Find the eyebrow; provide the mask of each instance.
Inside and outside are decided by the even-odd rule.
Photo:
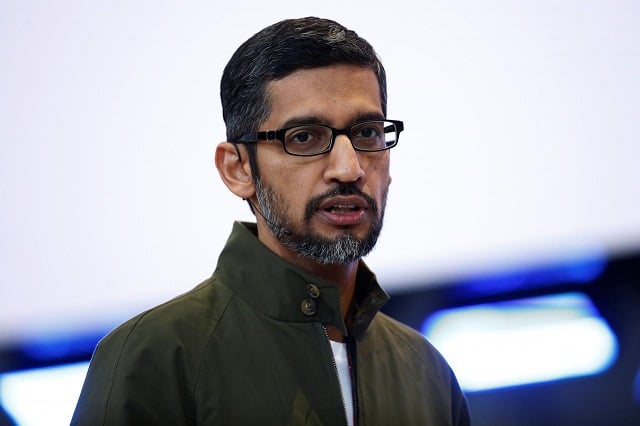
[[[329,126],[330,120],[325,117],[319,116],[295,116],[286,121],[280,128],[286,128],[304,125],[324,125]],[[351,125],[364,121],[381,120],[386,118],[378,112],[369,112],[360,114],[352,119],[350,122]]]

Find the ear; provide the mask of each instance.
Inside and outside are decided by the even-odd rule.
[[[236,147],[233,143],[223,142],[217,146],[215,153],[215,163],[221,178],[230,191],[242,198],[247,199],[253,196],[255,192],[255,188],[247,153],[243,146]],[[242,157],[239,156],[239,148],[243,148],[243,153]]]

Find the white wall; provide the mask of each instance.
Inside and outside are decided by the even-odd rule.
[[[389,75],[389,118],[405,120],[406,130],[393,154],[392,184],[385,228],[377,250],[367,259],[388,289],[491,269],[591,254],[640,248],[640,116],[640,3],[633,1],[445,1],[347,2],[330,0],[311,5],[292,1],[175,2],[161,1],[3,1],[0,16],[0,344],[67,327],[76,330],[116,321],[188,289],[210,275],[234,219],[252,219],[246,207],[219,182],[212,160],[215,145],[225,138],[218,93],[221,71],[238,44],[263,27],[282,18],[315,15],[336,19],[368,39],[378,50]]]

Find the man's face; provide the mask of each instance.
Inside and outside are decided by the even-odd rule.
[[[285,153],[280,143],[260,143],[257,152],[260,176],[257,180],[256,191],[259,208],[268,219],[265,223],[270,229],[269,235],[260,234],[261,240],[274,251],[286,257],[300,254],[313,261],[326,264],[344,264],[352,262],[367,254],[374,246],[382,226],[387,192],[391,179],[389,173],[389,151],[368,153],[356,152],[345,135],[338,135],[330,152],[312,157],[296,157]],[[280,80],[271,82],[266,86],[272,112],[260,130],[272,130],[302,124],[322,124],[341,129],[365,119],[383,119],[378,81],[371,69],[349,65],[337,65],[325,67],[299,70]]]

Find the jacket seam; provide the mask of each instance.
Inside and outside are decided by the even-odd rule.
[[[113,370],[111,376],[110,385],[108,390],[106,394],[106,398],[104,406],[104,414],[102,424],[104,426],[107,424],[107,417],[109,412],[109,408],[111,401],[111,395],[113,388],[115,384],[115,380],[123,355],[123,353],[130,337],[140,322],[150,311],[147,311],[142,314],[139,317],[131,326],[126,336],[123,341]]]
[[[193,387],[191,391],[191,398],[195,410],[196,402],[196,391],[199,385],[204,367],[206,351],[210,344],[211,344],[212,336],[219,324],[231,301],[235,297],[235,293],[221,282],[218,279],[216,284],[222,286],[230,292],[230,294],[224,304],[224,307],[217,316],[211,319],[207,332],[205,341],[201,348],[200,352],[198,355],[198,366],[195,375]],[[217,281],[212,281],[209,285],[214,285],[212,284]]]

